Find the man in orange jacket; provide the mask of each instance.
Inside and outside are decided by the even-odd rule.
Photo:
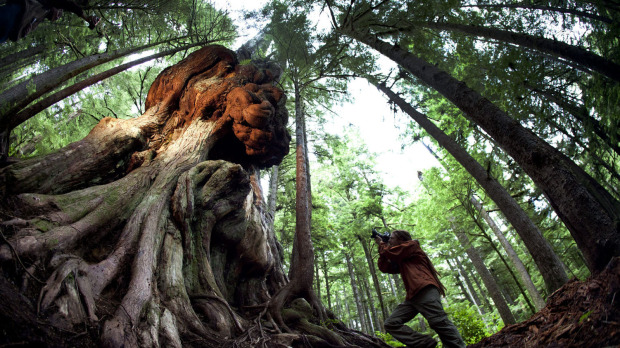
[[[464,348],[465,344],[455,325],[448,318],[441,303],[441,295],[445,295],[445,288],[438,279],[437,273],[426,253],[422,250],[418,241],[412,239],[408,231],[401,230],[394,230],[387,243],[383,242],[379,236],[375,238],[379,251],[378,268],[385,273],[400,273],[406,289],[406,300],[398,305],[389,318],[385,320],[384,327],[394,338],[410,347],[429,348],[435,347],[437,343],[432,337],[414,331],[405,324],[420,313],[425,317],[432,329],[436,331],[445,347],[455,347]]]

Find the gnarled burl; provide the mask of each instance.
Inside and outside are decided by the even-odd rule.
[[[83,139],[47,156],[25,160],[0,169],[2,240],[0,244],[0,260],[4,276],[0,276],[0,293],[15,297],[15,301],[0,302],[0,322],[11,323],[15,341],[40,342],[44,345],[73,346],[79,341],[110,347],[198,347],[219,346],[225,342],[251,346],[259,341],[288,345],[305,337],[298,334],[278,334],[276,328],[268,335],[269,316],[264,309],[272,296],[286,284],[275,238],[261,206],[260,189],[253,174],[258,169],[278,164],[288,152],[290,137],[286,129],[287,117],[284,92],[273,85],[280,72],[274,64],[240,65],[232,51],[220,46],[207,46],[162,72],[153,83],[146,101],[146,113],[134,119],[105,118]],[[365,337],[347,331],[351,341],[370,341]],[[34,323],[29,311],[36,312],[39,318]]]

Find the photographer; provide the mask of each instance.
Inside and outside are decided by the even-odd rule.
[[[439,280],[435,269],[425,252],[421,249],[418,240],[412,240],[410,233],[403,230],[394,230],[386,244],[379,236],[373,237],[379,248],[378,268],[385,273],[400,273],[406,289],[406,300],[399,304],[384,324],[386,331],[391,334],[394,338],[410,347],[429,348],[434,347],[438,344],[432,337],[414,331],[405,324],[420,313],[425,317],[432,329],[436,331],[445,347],[465,347],[465,344],[455,325],[448,318],[441,304],[441,295],[445,295],[445,288]]]

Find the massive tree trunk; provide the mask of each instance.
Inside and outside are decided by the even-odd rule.
[[[442,131],[423,114],[418,111],[384,84],[375,84],[376,87],[384,93],[416,122],[462,165],[465,170],[475,179],[500,209],[518,233],[532,256],[544,280],[550,294],[568,281],[562,262],[546,240],[538,228],[515,200],[497,180],[490,176],[487,171],[454,140]]]
[[[586,259],[590,271],[595,272],[602,271],[612,257],[620,255],[620,203],[616,200],[595,180],[571,160],[508,115],[487,99],[444,71],[396,45],[392,45],[369,34],[350,30],[343,30],[345,34],[368,45],[394,61],[432,87],[457,106],[471,120],[477,124],[495,140],[523,169],[548,198],[550,204],[569,230]]]
[[[290,137],[286,131],[287,114],[283,92],[272,85],[275,72],[267,66],[239,65],[234,53],[220,46],[208,46],[192,54],[178,64],[163,71],[151,86],[146,102],[146,113],[132,120],[104,119],[83,139],[47,156],[22,161],[0,169],[2,244],[0,248],[0,261],[4,276],[22,284],[23,299],[39,312],[41,325],[71,332],[90,326],[94,344],[110,347],[214,347],[229,339],[245,346],[266,340],[288,344],[306,339],[298,334],[263,336],[266,303],[285,285],[275,240],[253,174],[256,169],[278,164],[287,152]],[[314,329],[299,313],[289,324],[319,341],[342,342],[344,336],[351,342],[373,344],[367,337],[344,330],[339,336]],[[47,340],[48,344],[70,346],[75,344]],[[5,314],[16,309],[6,306],[0,309]],[[12,337],[27,340],[17,330]],[[292,312],[306,313],[301,305]],[[33,279],[47,280],[42,284]]]

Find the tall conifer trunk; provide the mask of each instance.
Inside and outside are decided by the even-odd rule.
[[[367,32],[363,33],[350,29],[341,32],[373,48],[394,61],[439,92],[458,107],[471,120],[477,124],[495,140],[523,169],[546,195],[552,207],[569,230],[586,259],[589,269],[593,272],[601,272],[612,257],[620,255],[620,203],[616,200],[595,180],[571,160],[537,136],[481,95],[444,71],[396,45],[382,41]]]
[[[382,83],[374,85],[385,94],[417,123],[462,165],[465,170],[475,179],[500,209],[515,229],[527,247],[544,279],[547,288],[550,294],[566,283],[568,279],[562,263],[542,234],[526,213],[499,182],[489,175],[487,171],[456,142],[440,129],[423,114],[419,112],[403,99]]]
[[[477,271],[484,283],[505,325],[513,324],[516,323],[514,316],[502,294],[499,286],[488,269],[484,264],[483,260],[475,249],[471,244],[466,234],[458,229],[454,231],[462,245],[466,250],[468,256],[473,263]],[[458,227],[454,226],[453,228],[457,229]]]

